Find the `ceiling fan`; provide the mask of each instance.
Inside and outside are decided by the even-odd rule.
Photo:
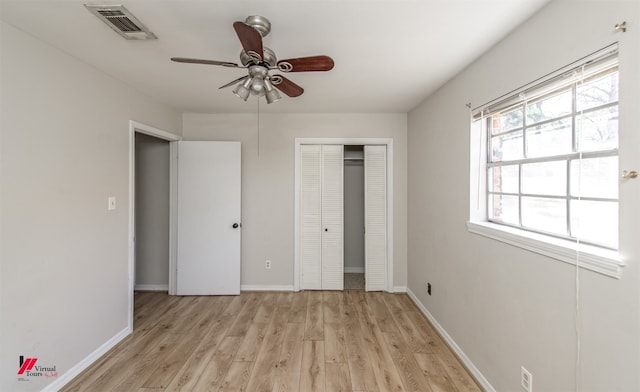
[[[232,62],[176,57],[170,58],[174,62],[214,65],[235,68],[244,68],[248,70],[248,74],[221,86],[220,89],[237,84],[233,91],[236,96],[246,101],[250,94],[258,96],[264,96],[268,104],[281,99],[277,89],[290,97],[298,97],[303,93],[304,89],[280,74],[269,75],[269,71],[278,70],[284,73],[297,72],[330,71],[334,66],[333,59],[325,55],[287,59],[278,61],[273,50],[263,46],[262,38],[268,35],[271,29],[271,24],[267,18],[260,16],[248,16],[244,22],[237,21],[232,24],[243,48],[240,54],[241,65]]]

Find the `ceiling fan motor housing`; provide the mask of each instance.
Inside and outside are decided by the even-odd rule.
[[[263,37],[267,36],[270,32],[271,28],[271,23],[267,18],[257,15],[253,15],[255,16],[250,16],[246,18],[244,23],[251,26],[258,31],[261,35]]]
[[[272,67],[276,65],[277,59],[274,51],[267,47],[263,47],[263,57],[261,60],[253,57],[242,50],[240,54],[240,60],[243,66],[248,66],[263,63],[265,63],[267,67]]]

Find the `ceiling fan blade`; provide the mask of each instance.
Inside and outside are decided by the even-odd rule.
[[[290,80],[280,75],[272,75],[271,80],[272,84],[278,89],[285,94],[290,97],[297,97],[303,94],[304,89]]]
[[[328,71],[334,68],[334,62],[331,57],[324,55],[320,55],[318,56],[314,56],[281,60],[277,62],[278,69],[283,72],[298,72],[321,71]]]
[[[227,62],[212,60],[208,60],[188,58],[176,57],[172,57],[171,60],[175,62],[186,63],[202,64],[211,65],[216,65],[228,67],[239,67],[239,65],[235,63]]]
[[[242,22],[236,21],[233,25],[234,29],[236,32],[246,54],[258,61],[263,61],[263,47],[261,34],[254,28]]]
[[[248,77],[250,77],[245,75],[224,85],[218,88],[221,89],[231,86],[248,78]]]

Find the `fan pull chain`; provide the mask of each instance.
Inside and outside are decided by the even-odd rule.
[[[260,101],[259,96],[257,100],[256,98],[257,104],[257,156],[260,156]]]

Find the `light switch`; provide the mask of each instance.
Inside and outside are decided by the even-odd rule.
[[[116,208],[116,198],[115,196],[111,196],[109,197],[108,198],[108,210],[115,210]]]

